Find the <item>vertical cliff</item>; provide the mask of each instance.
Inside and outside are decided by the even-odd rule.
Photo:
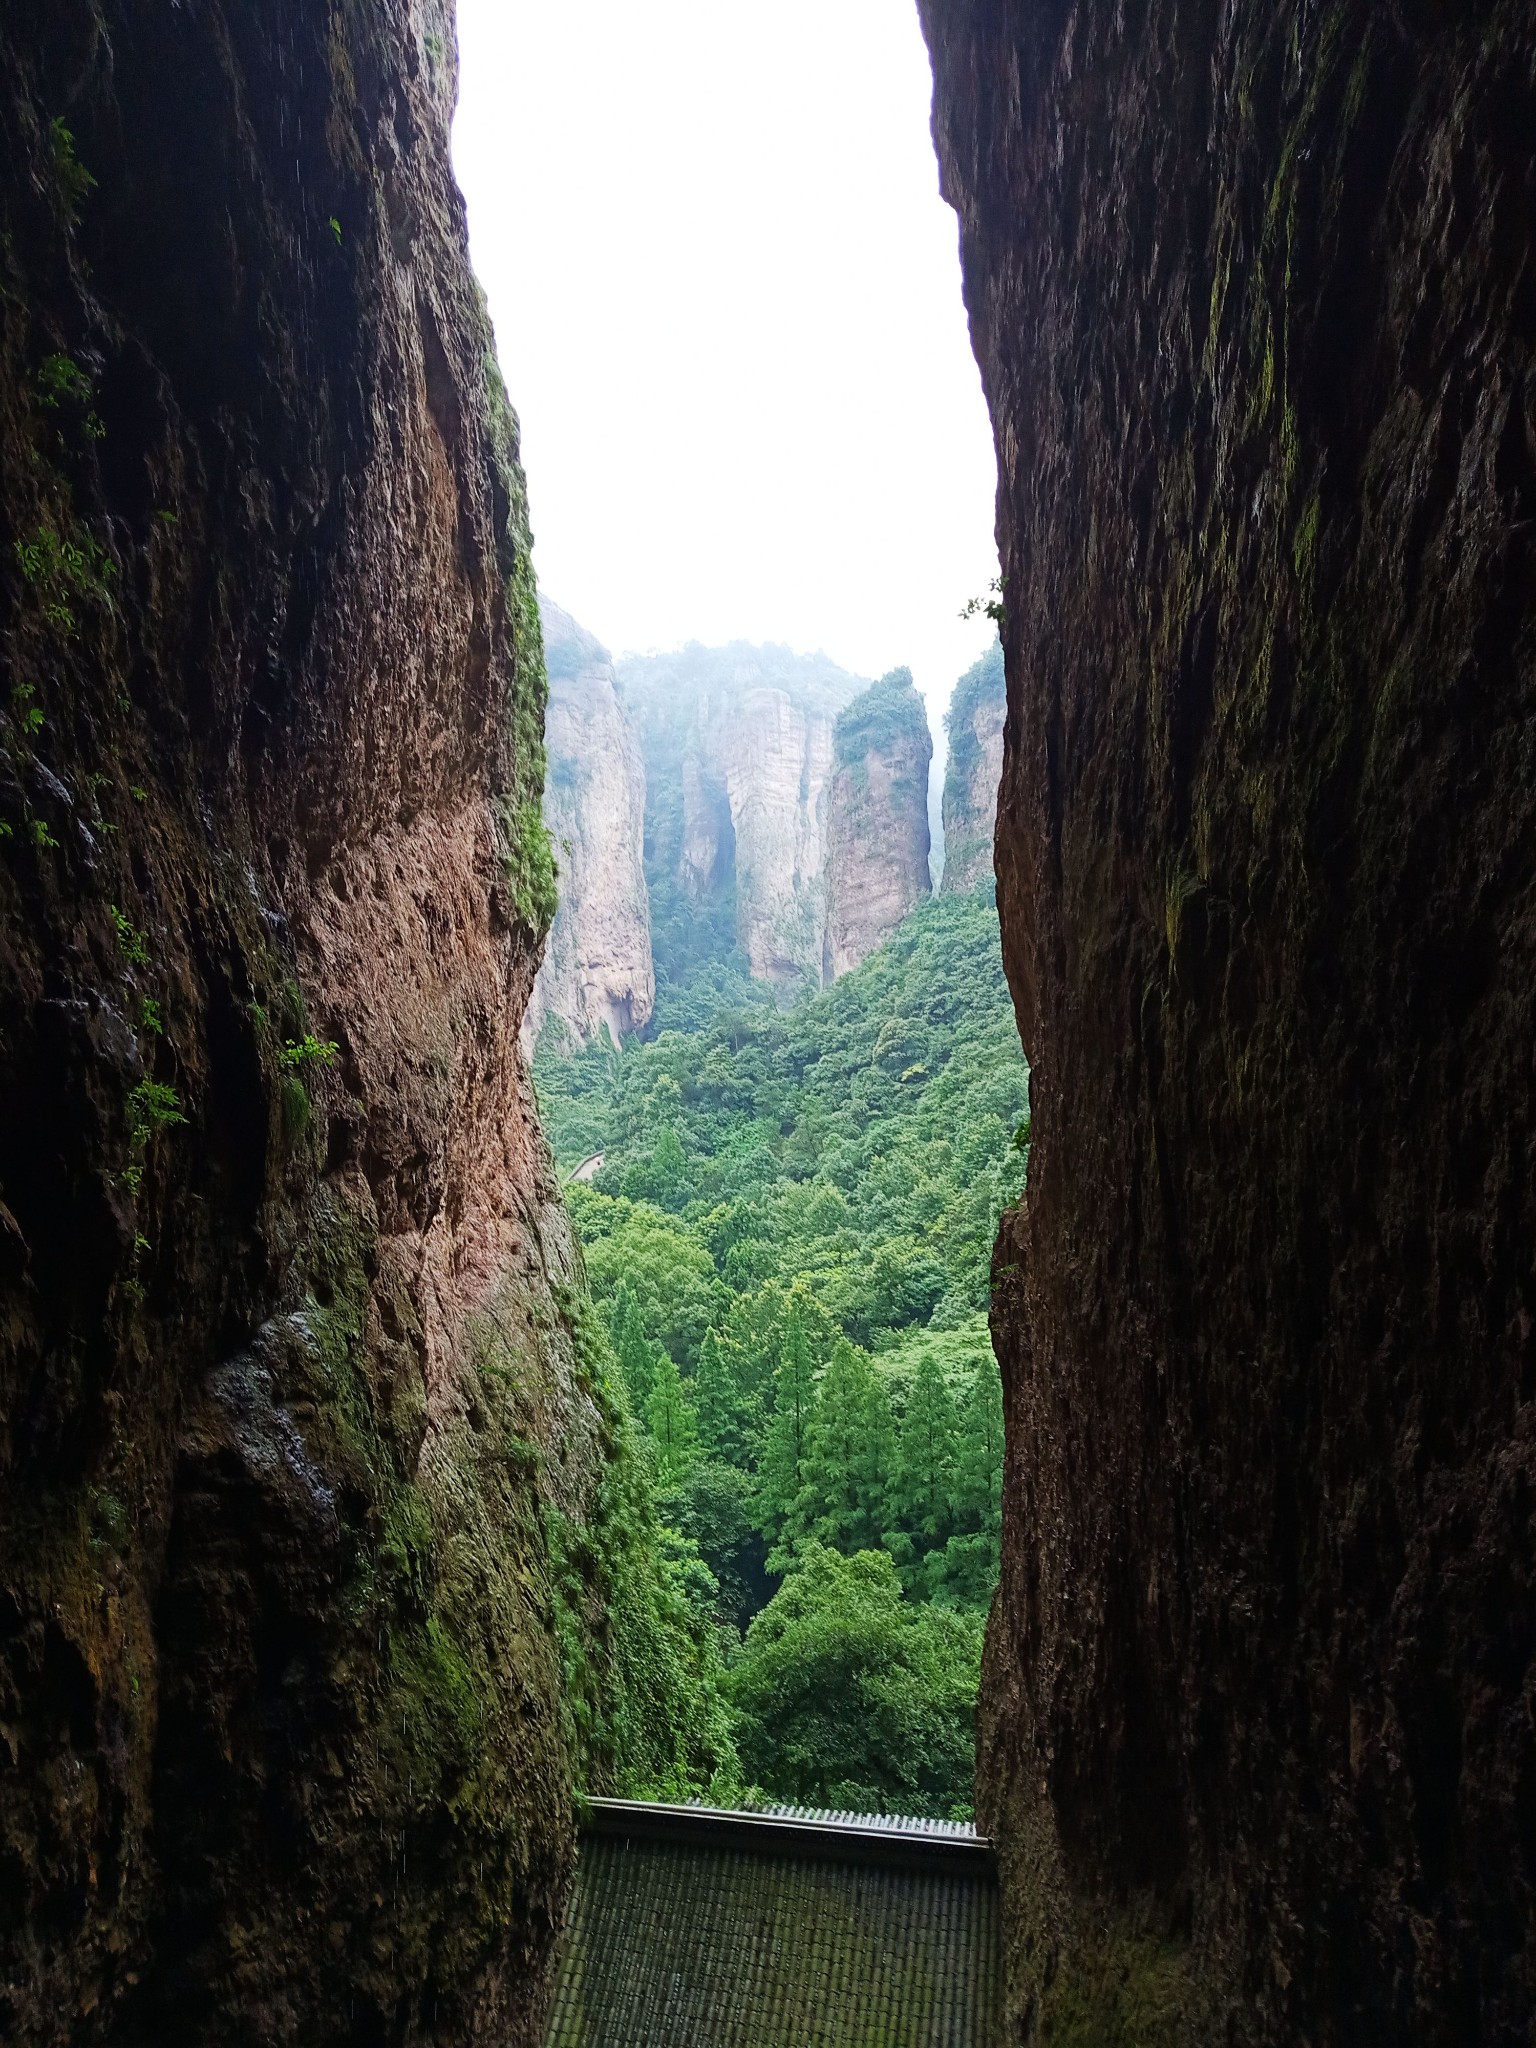
[[[994,832],[1003,754],[1003,732],[1006,703],[1003,652],[999,641],[957,681],[945,719],[948,745],[943,794],[944,863],[941,887],[945,893],[966,893],[992,874]]]
[[[829,983],[856,966],[882,943],[930,888],[929,863],[928,785],[933,750],[925,708],[907,669],[897,669],[864,691],[838,716],[834,732],[833,767],[827,804],[826,895],[822,979]]]
[[[691,893],[702,896],[719,866],[727,819],[737,902],[736,937],[751,975],[790,988],[805,977],[815,959],[824,904],[822,805],[832,754],[830,721],[778,689],[747,688],[737,699],[717,699],[701,726],[697,751],[684,759],[684,880]],[[720,820],[720,833],[709,832],[707,821]]]
[[[452,18],[435,0],[160,7],[72,0],[0,21],[0,1613],[0,2036],[17,2043],[530,2041],[572,1844],[543,1528],[550,1511],[579,1516],[598,1472],[600,1420],[566,1313],[574,1258],[515,1045],[553,895],[539,806],[544,685],[516,434],[471,276],[447,146],[455,64]]]
[[[1083,0],[924,0],[944,187],[960,214],[966,298],[996,432],[1009,703],[997,850],[1004,951],[1033,1082],[1029,1192],[997,1243],[994,1308],[1009,1422],[1004,1575],[989,1634],[979,1772],[980,1810],[1002,1840],[1014,2013],[1029,2037],[1105,2042],[1526,2043],[1536,2007],[1536,1089],[1530,992],[1536,985],[1536,40],[1530,7]]]
[[[820,977],[826,905],[824,868],[826,801],[836,716],[862,685],[823,656],[798,656],[783,648],[734,644],[719,650],[692,645],[679,653],[625,661],[620,674],[644,741],[647,776],[646,860],[659,982],[678,981],[705,961],[737,954],[751,975],[790,991]]]
[[[582,1044],[607,1028],[617,1042],[649,1021],[655,996],[648,903],[642,859],[645,804],[645,767],[608,653],[568,614],[543,597],[540,606],[549,694],[546,718],[547,776],[542,810],[558,866],[558,906],[523,1028],[524,1047],[531,1047],[547,1015],[558,1016]]]

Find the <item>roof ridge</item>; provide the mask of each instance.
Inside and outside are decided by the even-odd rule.
[[[668,1841],[776,1857],[808,1856],[814,1860],[866,1863],[889,1867],[966,1869],[989,1875],[995,1867],[991,1843],[968,1824],[922,1817],[892,1816],[784,1806],[757,1810],[708,1807],[698,1800],[674,1803],[595,1797],[586,1801],[578,1817],[582,1834]]]

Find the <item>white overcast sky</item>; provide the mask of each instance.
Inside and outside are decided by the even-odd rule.
[[[490,299],[506,381],[521,416],[540,584],[618,653],[737,638],[783,641],[870,675],[909,663],[937,721],[956,677],[985,647],[991,628],[957,614],[995,575],[993,446],[962,307],[954,214],[941,201],[929,130],[931,79],[913,0],[459,0],[461,87],[453,153],[468,205],[473,260]]]

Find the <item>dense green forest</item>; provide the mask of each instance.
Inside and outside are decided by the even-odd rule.
[[[967,1810],[982,1623],[997,1573],[1002,1443],[1001,1387],[986,1328],[988,1260],[1000,1209],[1020,1193],[1028,1150],[1027,1077],[1000,963],[996,914],[989,892],[927,900],[859,970],[786,1012],[765,1001],[710,1008],[710,986],[741,991],[740,974],[701,973],[691,995],[696,1027],[576,1050],[552,1022],[534,1060],[540,1105],[562,1169],[602,1153],[595,1179],[567,1187],[606,1341],[616,1431],[629,1433],[629,1522],[653,1530],[661,1567],[640,1603],[671,1602],[661,1638],[686,1645],[682,1667],[639,1681],[709,1739],[688,1744],[609,1743],[616,1781],[635,1793],[765,1794],[819,1805],[942,1814]]]

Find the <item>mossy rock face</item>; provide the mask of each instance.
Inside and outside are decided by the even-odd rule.
[[[356,1999],[381,2012],[408,1998],[422,2031],[475,2024],[489,1964],[515,1929],[526,1970],[549,1939],[564,1877],[571,1782],[542,1518],[552,1484],[586,1495],[599,1466],[595,1439],[586,1444],[587,1467],[545,1477],[533,1401],[568,1376],[567,1406],[591,1402],[545,1277],[509,1278],[492,1305],[502,1355],[490,1359],[469,1329],[452,1405],[421,1396],[414,1352],[423,1334],[408,1288],[381,1286],[380,1237],[364,1182],[318,1190],[313,1234],[299,1263],[309,1283],[297,1306],[262,1325],[248,1349],[208,1373],[182,1420],[173,1524],[162,1583],[160,1754],[154,1782],[157,1833],[187,1856],[166,1869],[175,1910],[162,1931],[152,2006],[166,2015],[230,2010],[279,1977],[286,1998],[322,2015]],[[258,1862],[269,1879],[232,1906],[200,1812],[212,1803],[230,1863]],[[347,1911],[345,1939],[319,1954],[294,1926]],[[324,1815],[324,1852],[296,1856]],[[254,1979],[230,1961],[231,1954],[262,1958]]]
[[[1535,2008],[1536,1777],[1536,1458],[1531,1427],[1536,1296],[1536,1087],[1529,994],[1536,985],[1536,215],[1536,30],[1529,7],[1087,0],[919,0],[935,68],[934,136],[959,221],[970,324],[995,427],[1008,700],[995,861],[1003,951],[1032,1080],[1029,1193],[998,1241],[992,1309],[1009,1429],[1002,1574],[981,1698],[978,1809],[1003,1838],[1015,2018],[1047,2039],[1155,2035],[1181,1957],[1184,2039],[1237,2044],[1526,2042]]]
[[[607,1425],[567,1309],[580,1277],[515,1044],[549,907],[548,850],[537,833],[545,688],[517,434],[468,262],[448,153],[454,35],[442,4],[158,10],[83,1],[0,25],[0,1499],[0,2035],[20,2043],[531,2040],[570,1861],[571,1749],[546,1531],[552,1511],[583,1528],[605,1484]]]

